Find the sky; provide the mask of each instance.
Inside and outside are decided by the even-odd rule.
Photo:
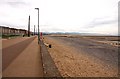
[[[37,32],[38,22],[37,24],[38,18],[38,11],[34,9],[37,8],[39,8],[39,19],[40,31],[45,32],[71,32],[90,33],[95,33],[104,34],[117,35],[118,33],[118,4],[119,0],[0,0],[0,24],[1,26],[5,26],[13,28],[24,29],[28,30],[28,18],[30,14],[31,20],[31,26],[30,28],[32,32],[34,29],[34,25],[36,26],[36,30]]]

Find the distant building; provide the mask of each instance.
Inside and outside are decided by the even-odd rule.
[[[10,30],[9,27],[6,27],[2,26],[2,34],[9,34],[10,33],[9,30]]]
[[[24,29],[19,29],[6,27],[4,26],[0,26],[0,33],[7,35],[10,35],[8,34],[13,35],[27,35],[28,33],[28,31]],[[32,34],[34,32],[29,32]]]
[[[19,34],[23,35],[27,35],[28,33],[28,31],[23,29],[19,29]]]

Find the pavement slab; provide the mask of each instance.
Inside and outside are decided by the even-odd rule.
[[[37,38],[36,38],[24,49],[25,50],[21,52],[17,58],[13,60],[11,64],[3,71],[3,77],[43,77],[43,72],[42,63],[40,51],[40,47],[37,42]]]
[[[30,38],[26,37],[28,38],[24,37],[26,38],[18,39],[17,38],[13,40],[9,40],[5,42],[3,42],[3,46],[5,45],[8,46],[6,45],[11,45],[9,46],[4,48],[4,46],[2,49],[2,70],[6,69],[11,62],[25,49],[34,39],[36,37],[28,37]],[[18,41],[19,39],[19,43]],[[8,43],[8,41],[9,41],[9,42]],[[7,43],[6,44],[6,42],[7,42]],[[14,44],[11,44],[12,43]]]

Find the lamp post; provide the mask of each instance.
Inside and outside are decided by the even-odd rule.
[[[40,37],[39,28],[39,8],[36,8],[34,9],[38,10],[38,45],[40,41]]]
[[[34,26],[34,36],[35,34],[35,24]]]

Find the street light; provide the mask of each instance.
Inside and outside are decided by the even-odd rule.
[[[35,24],[34,26],[34,36],[35,34]]]
[[[40,40],[39,28],[39,8],[35,8],[37,11],[38,9],[38,45]]]

